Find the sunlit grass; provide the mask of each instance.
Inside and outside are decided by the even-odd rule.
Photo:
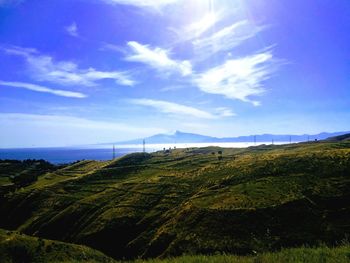
[[[350,149],[348,143],[306,143],[280,146],[261,146],[244,149],[223,149],[216,147],[177,149],[169,153],[159,152],[150,154],[136,153],[108,162],[84,161],[42,176],[33,184],[6,196],[2,212],[7,215],[0,220],[7,227],[56,239],[73,240],[95,247],[117,258],[125,256],[125,251],[131,250],[134,256],[174,256],[184,254],[210,254],[219,251],[228,253],[251,254],[255,251],[261,253],[284,247],[299,246],[303,244],[315,245],[323,241],[337,241],[343,237],[348,228],[346,213],[349,206],[346,197],[350,184]],[[252,260],[249,256],[239,260]],[[114,250],[116,242],[120,249]]]
[[[19,262],[17,263],[31,262],[35,263],[56,262],[114,262],[112,259],[107,257],[100,252],[84,246],[49,240],[29,236],[19,233],[0,229],[0,262],[5,263]]]
[[[338,247],[332,248],[324,246],[313,248],[305,247],[281,250],[280,252],[268,253],[264,253],[260,255],[254,256],[217,255],[203,255],[185,256],[173,258],[130,261],[134,263],[346,263],[350,262],[350,245],[344,245]]]

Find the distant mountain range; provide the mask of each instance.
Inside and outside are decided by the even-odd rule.
[[[323,140],[328,138],[346,134],[350,132],[339,132],[329,133],[325,132],[317,134],[309,135],[311,134],[295,135],[290,134],[278,135],[270,134],[254,135],[234,137],[221,138],[202,135],[198,134],[181,132],[182,131],[177,131],[172,134],[159,134],[149,137],[142,139],[138,139],[120,142],[115,143],[118,144],[142,144],[143,140],[148,144],[178,143],[192,143],[225,142],[272,142],[272,140],[275,142],[289,142],[290,140],[293,142],[298,142],[312,140]]]
[[[346,141],[350,141],[350,133],[345,133],[347,134],[344,134],[332,137],[327,138],[327,141],[337,142]]]

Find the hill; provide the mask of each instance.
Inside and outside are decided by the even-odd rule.
[[[142,257],[177,256],[184,254],[212,254],[218,252],[245,255],[304,245],[335,244],[350,234],[349,218],[350,214],[350,142],[314,142],[279,146],[275,145],[264,145],[242,149],[224,149],[216,147],[177,149],[170,152],[142,153],[131,154],[115,160],[106,162],[86,161],[52,171],[39,177],[35,183],[0,197],[0,228],[17,230],[29,235],[87,245],[117,259]]]
[[[5,263],[23,263],[30,262],[34,263],[55,262],[114,262],[114,260],[104,255],[100,252],[84,246],[71,244],[28,236],[14,232],[2,230],[0,228],[0,262]]]
[[[282,135],[270,134],[254,135],[234,137],[219,138],[190,133],[180,132],[182,131],[177,131],[172,134],[160,134],[154,135],[150,137],[145,138],[145,141],[149,144],[158,144],[167,143],[171,144],[178,143],[196,143],[233,142],[254,142],[254,140],[257,142],[270,142],[274,139],[274,142],[289,142],[291,138],[291,140],[295,142],[321,140],[328,138],[328,137],[341,135],[349,132],[322,133],[310,135],[308,134],[299,135],[287,134]],[[131,141],[118,142],[115,144],[142,144],[143,139],[129,140]]]
[[[84,246],[55,241],[28,236],[17,232],[7,231],[0,229],[0,262],[7,263],[20,263],[29,262],[33,263],[60,262],[99,262],[112,263],[116,261],[106,256],[100,252]],[[136,260],[131,262],[138,263],[181,263],[179,262],[194,263],[216,263],[229,262],[244,263],[267,262],[265,263],[284,262],[306,262],[310,263],[329,262],[345,263],[350,261],[350,246],[347,244],[343,244],[338,247],[331,247],[321,246],[317,248],[309,248],[305,247],[288,249],[272,253],[264,253],[257,255],[242,256],[228,255],[190,255],[173,258],[162,259]]]
[[[12,190],[18,188],[29,185],[35,182],[40,176],[49,172],[54,171],[64,166],[56,166],[46,161],[42,160],[32,160],[28,159],[23,161],[15,160],[0,160],[0,195]]]
[[[327,141],[339,141],[337,142],[342,141],[349,141],[350,139],[350,133],[346,133],[346,134],[336,136],[327,138]]]
[[[294,263],[298,262],[313,263],[327,262],[348,263],[350,259],[350,247],[348,244],[333,248],[322,246],[315,248],[311,248],[305,247],[289,249],[284,249],[281,251],[271,253],[264,253],[257,255],[246,256],[224,255],[217,254],[208,256],[204,255],[190,255],[174,258],[161,259],[143,260],[136,260],[135,263],[258,263],[256,262],[265,263]]]

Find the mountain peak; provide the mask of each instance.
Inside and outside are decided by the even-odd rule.
[[[312,140],[322,140],[332,136],[337,136],[342,135],[348,132],[323,133],[311,135],[306,134],[304,135],[287,135],[289,134],[275,135],[271,134],[253,135],[234,137],[221,138],[208,136],[198,134],[183,132],[175,129],[175,132],[166,134],[157,134],[150,137],[144,138],[148,144],[167,143],[201,143],[208,142],[212,143],[225,142],[252,142],[256,139],[256,142],[261,142],[268,143],[273,141],[276,142],[287,142],[291,140],[294,142],[298,142]],[[138,139],[124,142],[119,142],[119,144],[142,144],[143,139]]]

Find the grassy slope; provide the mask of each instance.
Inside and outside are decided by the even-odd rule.
[[[100,252],[84,246],[69,244],[61,242],[36,238],[13,232],[0,230],[0,262],[5,263],[20,263],[31,262],[35,263],[48,262],[114,262],[114,260],[104,255]]]
[[[174,258],[143,260],[136,260],[135,263],[296,263],[294,262],[303,263],[318,263],[322,262],[335,263],[346,263],[350,261],[350,246],[348,245],[333,248],[326,247],[310,248],[303,247],[301,248],[285,249],[279,252],[271,253],[265,253],[255,256],[245,256],[223,255],[218,255],[208,256],[204,255],[190,256],[185,256]]]
[[[281,146],[262,146],[245,149],[220,149],[216,147],[183,150],[179,149],[169,154],[158,153],[150,154],[132,154],[112,162],[85,162],[42,176],[37,183],[0,199],[1,227],[20,230],[28,234],[66,241],[85,244],[98,249],[116,258],[171,256],[187,253],[196,254],[221,252],[247,254],[254,250],[258,252],[305,244],[332,243],[350,233],[349,217],[350,213],[350,142],[336,143],[310,143]],[[218,150],[223,150],[223,161],[218,160]]]
[[[84,246],[43,239],[28,236],[10,231],[0,230],[0,262],[5,263],[17,263],[29,262],[33,263],[60,262],[108,262],[112,263],[116,261],[104,255],[100,252]],[[341,263],[349,262],[350,258],[350,247],[348,244],[333,248],[323,246],[316,248],[306,248],[306,247],[290,249],[285,249],[279,252],[271,253],[265,253],[255,256],[214,255],[210,256],[203,255],[189,256],[183,256],[175,258],[159,259],[139,260],[131,261],[134,263],[226,263],[251,263],[264,262],[268,263],[281,262],[285,263],[292,262],[318,263],[321,262],[334,262]]]
[[[1,191],[1,187],[8,187],[11,185],[13,185],[10,179],[11,176],[17,176],[21,174],[25,174],[25,176],[31,176],[35,175],[39,177],[44,174],[54,171],[63,166],[56,166],[50,163],[43,160],[26,160],[22,161],[16,160],[0,160],[0,194],[8,191]]]
[[[339,141],[337,142],[342,141],[350,141],[350,135],[349,133],[347,134],[341,135],[328,138],[327,141],[334,141],[332,142]]]

